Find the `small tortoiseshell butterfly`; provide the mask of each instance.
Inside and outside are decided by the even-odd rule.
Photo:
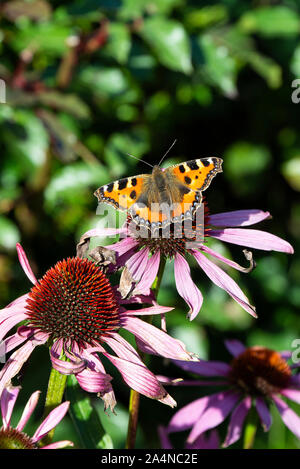
[[[132,177],[124,178],[101,187],[96,190],[94,194],[99,201],[113,205],[116,209],[128,212],[136,223],[151,228],[159,228],[191,217],[202,201],[202,192],[208,188],[212,179],[218,172],[222,172],[222,159],[215,157],[197,159],[174,165],[163,169],[158,166],[154,166],[151,174],[144,174]],[[162,206],[170,207],[168,215],[162,207]]]

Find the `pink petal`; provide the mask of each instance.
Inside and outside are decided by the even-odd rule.
[[[0,342],[6,334],[17,324],[27,318],[27,317],[24,311],[17,314],[16,311],[12,317],[7,318],[1,322],[0,331]],[[14,310],[14,307],[10,308]]]
[[[183,431],[191,427],[196,423],[203,413],[207,407],[207,405],[213,396],[217,396],[220,394],[218,393],[211,396],[206,396],[196,400],[183,407],[177,412],[173,416],[168,426],[168,433],[175,432]]]
[[[280,392],[282,395],[295,402],[299,404],[300,404],[300,390],[289,389],[285,389]]]
[[[139,282],[136,286],[133,293],[136,294],[142,293],[143,294],[149,294],[150,290],[157,275],[160,263],[160,252],[159,249],[156,253],[149,258],[143,274]]]
[[[239,355],[245,351],[246,349],[246,348],[243,343],[238,340],[232,339],[228,340],[225,340],[225,345],[228,351],[235,357]]]
[[[300,439],[300,419],[298,415],[282,400],[280,398],[273,395],[272,397],[284,423],[295,436]]]
[[[294,251],[293,247],[286,241],[274,235],[264,231],[251,229],[227,228],[229,229],[217,230],[210,230],[209,235],[216,238],[229,243],[268,251],[273,251],[271,250],[292,254]]]
[[[69,361],[66,361],[59,358],[61,354],[63,346],[63,339],[58,339],[60,340],[55,341],[50,350],[50,355],[52,366],[58,371],[62,374],[66,374],[67,375],[79,373],[85,369],[86,365],[85,361],[81,358],[77,357],[74,355],[68,354]]]
[[[180,295],[186,302],[189,305],[190,309],[188,313],[188,317],[191,321],[196,317],[201,308],[203,300],[202,294],[192,280],[189,266],[187,262],[181,254],[176,253],[174,261],[174,270],[176,286],[177,290]]]
[[[248,272],[253,269],[252,265],[250,263],[250,267],[244,267],[233,261],[227,258],[226,258],[217,252],[204,245],[202,245],[200,249],[201,249],[201,251],[206,253],[223,262],[229,266],[233,268],[242,272]]]
[[[271,217],[269,212],[265,212],[257,209],[251,209],[247,210],[240,210],[227,212],[211,215],[209,217],[209,224],[220,227],[246,226],[255,224],[264,220]]]
[[[240,439],[245,419],[251,407],[251,399],[248,395],[246,398],[239,403],[232,413],[226,437],[224,442],[223,447],[227,447],[231,445]]]
[[[28,293],[21,296],[13,301],[8,305],[7,304],[6,308],[9,308],[13,306],[20,306],[24,307],[26,304],[28,296]],[[0,309],[0,315],[1,313],[2,309],[1,311]]]
[[[31,268],[25,252],[22,247],[18,242],[16,245],[19,261],[25,273],[29,279],[33,284],[37,283],[37,280]]]
[[[45,435],[49,433],[52,429],[58,425],[58,424],[63,418],[67,412],[70,404],[68,401],[66,401],[51,411],[49,414],[38,428],[34,434],[32,438],[33,442],[36,442],[43,438]]]
[[[148,262],[149,250],[148,248],[144,248],[134,254],[127,260],[126,265],[135,281],[139,281],[143,275],[145,273]]]
[[[204,271],[211,281],[224,290],[248,312],[254,317],[257,317],[254,307],[250,305],[248,299],[233,279],[221,269],[208,259],[201,253],[199,251],[193,250],[193,254],[200,266]]]
[[[192,444],[198,436],[204,432],[210,429],[215,427],[224,421],[227,416],[232,410],[234,408],[240,397],[238,394],[231,391],[226,391],[216,394],[212,395],[208,401],[206,408],[194,425],[192,430],[189,435],[187,442]]]
[[[0,396],[3,390],[10,382],[13,377],[18,373],[33,351],[36,346],[42,343],[46,342],[46,340],[42,341],[34,340],[28,340],[24,345],[12,354],[5,364],[0,373]]]
[[[40,393],[40,391],[35,391],[30,397],[23,411],[22,415],[16,428],[18,430],[21,432],[24,428],[26,424],[33,412],[37,405]]]
[[[20,387],[8,386],[8,387],[4,389],[2,394],[1,397],[1,410],[3,426],[3,430],[9,427],[12,413],[14,406],[20,390]]]
[[[122,324],[124,328],[131,332],[144,343],[149,345],[156,353],[167,358],[171,358],[181,360],[190,360],[191,356],[185,349],[182,342],[172,338],[166,333],[152,325],[134,317],[123,317]]]
[[[260,419],[264,431],[268,431],[272,423],[272,418],[268,407],[263,397],[257,397],[256,400],[256,409]]]
[[[208,435],[206,434],[202,434],[193,442],[195,443],[189,444],[187,443],[185,447],[187,449],[218,449],[220,446],[219,438],[218,433],[216,430],[212,430]]]
[[[161,306],[157,304],[154,306],[143,308],[136,310],[126,310],[125,312],[121,312],[121,315],[129,317],[130,316],[140,316],[149,315],[164,314],[174,309],[173,307]]]
[[[68,446],[74,446],[74,443],[71,441],[67,440],[63,440],[61,441],[55,442],[45,446],[44,446],[39,449],[59,449],[64,448]]]
[[[127,233],[127,229],[126,227],[118,228],[107,228],[101,227],[103,228],[95,228],[88,231],[82,235],[81,240],[82,240],[93,237],[99,237],[103,238],[106,237],[115,236],[118,234],[125,234]]]
[[[231,369],[231,367],[226,363],[218,361],[207,361],[203,360],[197,361],[191,361],[187,362],[175,360],[174,361],[175,364],[186,371],[197,374],[203,376],[210,376],[208,377],[218,376],[227,377]]]
[[[148,397],[156,399],[162,399],[166,397],[167,393],[164,389],[160,384],[155,375],[140,361],[140,364],[134,363],[127,360],[104,353],[104,354],[118,369],[128,386],[140,393]]]
[[[101,393],[105,394],[112,390],[110,383],[112,379],[110,375],[102,373],[98,371],[96,372],[85,368],[84,370],[76,374],[76,378],[79,384],[85,391],[93,393]]]

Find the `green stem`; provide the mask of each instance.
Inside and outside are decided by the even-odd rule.
[[[257,413],[254,408],[255,407],[252,407],[247,417],[245,426],[243,444],[243,449],[252,449],[254,444],[257,429],[258,423],[258,417]]]
[[[131,389],[130,393],[129,408],[129,420],[128,425],[126,445],[126,449],[134,449],[135,445],[136,437],[138,422],[140,395],[137,391]],[[163,275],[166,263],[166,258],[161,258],[159,269],[158,273],[154,281],[151,289],[156,297],[157,298]],[[152,323],[152,316],[147,317],[147,322]],[[141,354],[142,359],[144,354]]]
[[[49,378],[46,398],[43,418],[47,417],[52,410],[59,405],[62,401],[66,383],[67,375],[64,375],[58,372],[56,369],[52,368],[50,374]],[[51,443],[53,438],[55,429],[53,429],[41,440],[43,445]]]

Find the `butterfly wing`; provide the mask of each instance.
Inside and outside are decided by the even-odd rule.
[[[103,186],[97,189],[94,194],[98,199],[98,203],[106,203],[112,205],[117,209],[121,211],[126,211],[132,207],[143,192],[143,189],[145,182],[151,176],[142,174],[137,176],[125,178],[116,181]]]
[[[222,164],[223,160],[214,156],[209,158],[197,159],[178,164],[169,167],[165,169],[172,174],[185,186],[192,190],[201,192],[207,189],[210,185],[211,181],[218,172],[222,172]]]

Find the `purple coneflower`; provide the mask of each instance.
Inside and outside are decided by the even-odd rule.
[[[212,430],[211,432],[207,432],[202,434],[192,443],[185,442],[184,449],[189,449],[193,450],[198,449],[219,449],[220,445],[219,436],[216,430]],[[173,446],[170,440],[167,428],[159,425],[158,431],[162,449],[173,449]]]
[[[44,446],[38,446],[38,442],[48,434],[63,419],[69,408],[69,402],[64,402],[51,411],[38,428],[32,437],[23,432],[24,428],[32,414],[38,402],[40,391],[34,392],[29,399],[24,409],[20,419],[16,427],[10,426],[11,418],[15,403],[21,388],[10,386],[3,390],[0,401],[2,420],[2,426],[0,429],[0,449],[56,449],[63,448],[67,446],[73,446],[72,442],[67,440],[55,442]]]
[[[210,237],[233,244],[269,251],[273,250],[293,254],[293,247],[286,241],[265,231],[243,228],[247,226],[252,225],[270,217],[270,213],[259,210],[241,210],[210,215],[206,202],[204,202],[204,225],[197,226],[192,222],[192,233],[198,230],[203,234],[202,241],[198,241],[196,236],[191,248],[192,235],[179,237],[176,234],[175,228],[171,226],[169,237],[151,237],[139,236],[137,228],[132,233],[130,219],[126,226],[120,229],[103,228],[93,229],[84,234],[82,239],[97,236],[103,237],[118,234],[126,237],[120,241],[107,247],[116,251],[119,265],[125,264],[128,268],[137,284],[135,292],[148,292],[158,272],[161,257],[174,260],[174,269],[176,286],[179,293],[189,306],[188,316],[190,320],[194,319],[201,308],[203,300],[201,292],[192,280],[189,265],[186,259],[187,255],[192,255],[202,269],[213,283],[224,290],[248,312],[256,318],[255,308],[250,304],[248,299],[237,284],[229,275],[206,256],[212,257],[242,272],[248,272],[254,267],[251,258],[251,253],[244,251],[246,258],[250,260],[250,268],[244,268],[235,262],[226,258],[204,244],[205,238]]]
[[[52,366],[62,374],[74,374],[82,388],[89,392],[98,393],[105,403],[105,408],[109,407],[113,410],[116,402],[111,384],[112,377],[107,374],[98,354],[105,357],[118,369],[126,383],[133,389],[140,393],[172,406],[176,403],[167,393],[155,376],[144,364],[135,349],[118,333],[121,327],[132,333],[140,343],[153,352],[164,357],[183,360],[192,359],[181,342],[172,338],[163,331],[136,317],[138,315],[161,314],[173,308],[159,306],[150,299],[144,298],[146,302],[155,305],[142,309],[126,310],[120,297],[103,271],[90,260],[77,257],[61,261],[47,271],[41,280],[36,280],[22,246],[17,245],[19,259],[25,273],[34,285],[29,293],[22,296],[0,311],[0,342],[11,329],[22,321],[26,321],[26,325],[21,325],[16,332],[3,341],[6,354],[22,344],[9,358],[0,373],[0,394],[19,371],[36,346],[49,343]],[[131,302],[140,301],[139,297],[131,298]],[[108,346],[115,354],[109,353],[104,346]],[[64,354],[68,361],[62,358]]]
[[[251,408],[256,410],[264,430],[268,431],[272,422],[269,405],[273,401],[284,423],[296,436],[300,439],[300,418],[279,395],[299,403],[300,403],[300,374],[292,374],[293,365],[289,366],[286,360],[292,355],[288,352],[281,353],[259,346],[246,348],[242,343],[236,340],[229,340],[224,343],[233,357],[230,364],[218,361],[203,361],[191,363],[174,362],[184,370],[203,376],[218,378],[218,381],[199,381],[185,380],[177,382],[169,379],[169,384],[184,385],[218,385],[222,387],[221,391],[198,399],[177,411],[167,427],[167,433],[182,431],[191,428],[187,441],[191,445],[206,431],[214,428],[221,424],[230,414],[230,419],[226,438],[223,446],[226,447],[233,444],[240,438],[245,420]],[[161,382],[168,383],[167,378],[161,377]]]

